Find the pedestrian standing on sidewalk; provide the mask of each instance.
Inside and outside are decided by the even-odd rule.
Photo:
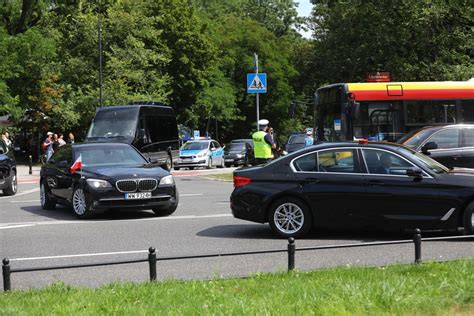
[[[46,155],[46,160],[47,162],[52,155],[53,153],[53,141],[52,136],[53,138],[53,134],[52,132],[48,132],[46,138],[42,144],[42,147]]]
[[[60,147],[66,144],[66,141],[64,139],[64,135],[61,133],[59,133],[58,136],[58,147]]]
[[[255,132],[252,136],[254,151],[255,161],[257,165],[266,163],[272,160],[273,156],[272,149],[277,148],[271,137],[267,132],[267,128],[270,121],[263,119],[258,121],[259,131]]]
[[[66,141],[70,144],[74,144],[75,140],[74,135],[71,131],[68,136],[68,141]]]

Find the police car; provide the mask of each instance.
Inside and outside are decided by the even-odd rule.
[[[178,170],[185,167],[191,170],[197,167],[204,167],[208,169],[212,168],[213,166],[217,166],[223,168],[225,167],[224,153],[224,149],[217,141],[210,139],[204,140],[192,140],[185,143],[180,149],[180,155],[178,161],[174,164],[174,169]]]

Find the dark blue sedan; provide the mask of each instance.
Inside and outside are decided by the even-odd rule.
[[[231,196],[231,206],[234,217],[245,220],[261,223],[268,222],[275,233],[283,237],[301,237],[313,228],[324,227],[353,227],[384,229],[457,229],[462,226],[467,234],[474,234],[474,170],[466,169],[458,169],[450,170],[427,156],[397,144],[361,141],[359,142],[331,143],[319,144],[280,158],[265,165],[241,169],[234,171],[234,190]]]

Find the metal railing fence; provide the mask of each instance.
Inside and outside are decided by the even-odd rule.
[[[288,242],[287,249],[280,249],[240,252],[235,252],[215,254],[165,257],[157,258],[156,253],[156,249],[151,246],[148,250],[148,258],[133,260],[112,261],[108,262],[86,264],[64,265],[30,268],[24,268],[12,269],[9,258],[4,258],[2,268],[4,291],[11,291],[11,274],[16,273],[51,270],[81,268],[114,265],[129,264],[147,262],[149,263],[149,273],[150,281],[155,281],[157,278],[157,261],[194,259],[235,256],[261,254],[278,253],[288,252],[288,271],[295,270],[295,255],[297,251],[310,251],[328,249],[353,248],[359,247],[378,246],[414,243],[415,263],[421,263],[422,259],[422,241],[435,241],[474,238],[474,235],[451,236],[441,237],[422,238],[420,229],[416,229],[413,239],[390,241],[357,243],[296,248],[295,239],[292,237],[288,238]]]

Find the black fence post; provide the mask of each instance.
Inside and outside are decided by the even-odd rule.
[[[2,267],[3,277],[4,291],[10,291],[11,289],[10,275],[11,275],[9,263],[9,259],[8,258],[4,258]]]
[[[296,251],[295,240],[293,237],[289,237],[288,240],[288,271],[290,271],[294,270],[295,266],[295,253]]]
[[[29,173],[31,176],[32,172],[32,155],[29,155]]]
[[[413,237],[415,248],[415,263],[421,263],[421,241],[422,243],[421,236],[421,230],[417,228],[416,230],[415,228],[415,233]]]
[[[149,249],[148,259],[149,263],[150,279],[150,281],[155,281],[157,277],[156,266],[156,261],[157,263],[155,248],[151,247]]]

